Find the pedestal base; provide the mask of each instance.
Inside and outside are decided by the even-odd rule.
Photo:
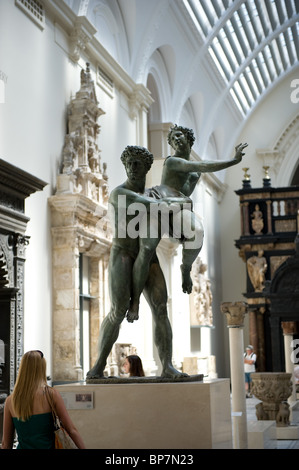
[[[93,409],[68,409],[69,413],[73,421],[83,438],[87,448],[94,449],[221,449],[232,449],[232,435],[230,393],[229,379],[215,379],[202,382],[179,383],[91,384],[81,384],[59,385],[55,387],[62,395],[67,404],[75,393],[81,399],[89,393],[93,394]]]
[[[289,426],[283,427],[276,427],[276,438],[279,440],[295,440],[299,439],[299,428],[298,426],[290,425]]]
[[[248,433],[248,449],[276,449],[276,421],[264,420],[265,421],[259,420],[261,421],[248,421],[247,425]]]

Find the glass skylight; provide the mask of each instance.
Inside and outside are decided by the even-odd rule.
[[[299,0],[185,0],[192,13],[191,17],[206,43],[207,49],[228,87],[231,94],[242,113],[247,114],[271,84],[285,73],[298,64],[299,58]]]

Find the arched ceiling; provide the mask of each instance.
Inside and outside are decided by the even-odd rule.
[[[202,36],[205,46],[213,59],[227,86],[233,98],[244,115],[248,114],[254,105],[282,78],[299,65],[299,0],[183,0],[195,25]]]

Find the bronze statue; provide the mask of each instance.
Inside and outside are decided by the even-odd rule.
[[[151,309],[155,324],[154,337],[162,367],[162,377],[173,378],[187,375],[176,370],[172,364],[172,331],[167,312],[167,290],[165,280],[156,253],[156,248],[165,230],[163,226],[162,208],[168,206],[172,213],[168,229],[170,236],[175,236],[183,242],[182,284],[184,292],[190,293],[192,289],[192,282],[190,274],[192,264],[201,249],[203,237],[203,227],[192,210],[192,202],[189,198],[202,172],[211,172],[220,170],[240,162],[247,144],[241,144],[236,147],[235,159],[224,162],[198,162],[190,161],[191,148],[194,141],[193,130],[176,126],[169,131],[169,142],[175,150],[175,155],[166,159],[160,185],[145,191],[145,179],[153,161],[153,156],[146,148],[135,146],[127,146],[121,157],[127,173],[127,180],[110,193],[109,204],[114,210],[114,234],[108,267],[111,309],[101,325],[99,341],[99,356],[95,364],[87,374],[87,379],[99,378],[103,377],[107,358],[118,337],[120,326],[126,315],[129,322],[138,318],[139,296],[143,293]],[[153,216],[157,225],[157,233],[152,238],[148,232],[153,224]],[[175,233],[177,219],[182,222],[183,229],[179,234]],[[158,211],[151,211],[156,206]],[[136,219],[136,211],[140,212]]]

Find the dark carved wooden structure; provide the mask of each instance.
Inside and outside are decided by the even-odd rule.
[[[271,282],[267,283],[264,294],[266,298],[270,300],[270,322],[271,344],[272,367],[274,371],[280,371],[282,366],[285,362],[284,355],[285,352],[282,340],[281,329],[282,322],[292,324],[294,332],[293,338],[298,339],[298,328],[296,325],[299,319],[299,235],[297,235],[295,241],[295,255],[290,257],[277,269]]]
[[[23,313],[25,248],[29,241],[29,237],[25,235],[27,224],[29,219],[25,214],[25,199],[33,193],[44,188],[46,183],[0,159],[0,412],[2,411],[4,399],[12,390],[21,357],[23,353]]]
[[[263,187],[257,188],[251,188],[249,177],[246,173],[242,189],[236,191],[240,201],[241,223],[241,236],[235,243],[240,255],[246,264],[246,271],[247,277],[245,297],[249,308],[249,326],[250,342],[254,347],[258,357],[258,370],[263,371],[285,371],[282,322],[299,320],[299,294],[298,290],[299,276],[298,258],[296,251],[295,239],[299,230],[298,214],[299,206],[299,186],[294,186],[279,188],[273,188],[266,170],[266,175],[263,181]]]

